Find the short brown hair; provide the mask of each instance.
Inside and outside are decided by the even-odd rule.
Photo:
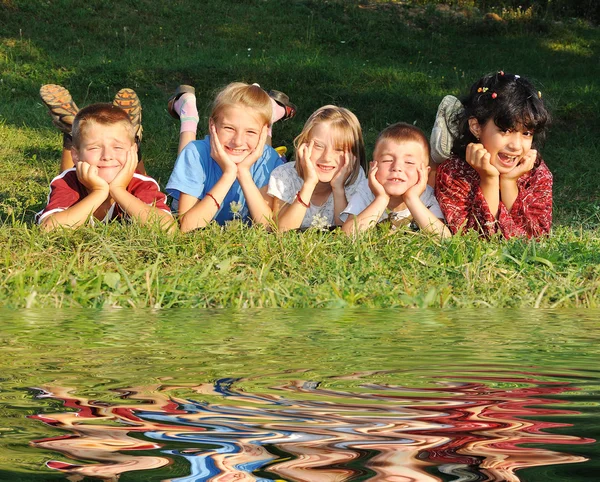
[[[426,163],[429,164],[430,152],[430,147],[428,138],[422,130],[413,125],[402,122],[398,122],[387,127],[382,131],[380,133],[376,141],[374,151],[375,152],[379,144],[384,140],[388,139],[400,143],[400,142],[413,141],[422,144],[426,153]]]
[[[224,109],[231,106],[241,106],[246,107],[255,111],[260,121],[267,125],[271,124],[272,112],[272,103],[270,98],[266,92],[260,87],[256,85],[251,85],[241,82],[234,82],[229,84],[218,93],[213,103],[210,118],[216,120]]]
[[[366,169],[366,155],[362,131],[358,118],[349,110],[345,108],[332,105],[326,105],[316,110],[308,119],[305,124],[301,133],[295,138],[294,143],[296,151],[302,144],[310,142],[310,135],[315,126],[320,123],[329,123],[339,137],[343,148],[351,151],[355,158],[355,162],[353,166],[350,174],[346,180],[345,185],[350,185],[357,179],[361,166]],[[303,170],[300,163],[296,162],[296,169],[299,176],[303,179]]]
[[[82,138],[86,134],[87,126],[91,123],[96,123],[104,125],[122,124],[128,135],[132,143],[135,141],[134,129],[128,114],[121,108],[109,103],[94,103],[80,110],[75,117],[72,128],[72,133],[73,145],[77,148],[79,148]]]

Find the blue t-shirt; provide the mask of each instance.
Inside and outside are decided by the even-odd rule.
[[[166,192],[174,198],[173,207],[176,208],[181,192],[202,200],[222,176],[222,171],[219,165],[210,155],[210,139],[207,135],[203,140],[194,141],[187,144],[178,157],[166,187]],[[262,156],[250,168],[252,177],[257,187],[261,188],[268,184],[270,175],[274,168],[283,164],[283,160],[271,146],[265,146]],[[231,187],[214,219],[221,225],[226,221],[234,219],[230,207],[231,202],[239,202],[243,206],[238,215],[244,220],[249,220],[249,212],[242,189],[237,179]]]

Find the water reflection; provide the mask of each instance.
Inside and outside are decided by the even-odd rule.
[[[88,476],[114,481],[124,472],[156,469],[183,459],[188,462],[187,473],[168,480],[181,481],[295,481],[326,482],[360,480],[399,482],[422,481],[519,481],[518,471],[530,467],[582,462],[584,457],[539,446],[589,444],[593,439],[547,432],[569,424],[539,420],[578,413],[555,405],[563,403],[550,397],[578,390],[571,380],[553,373],[551,380],[539,374],[514,372],[480,376],[472,370],[463,376],[435,380],[427,386],[416,388],[373,382],[373,372],[329,378],[319,382],[302,379],[302,371],[288,372],[290,382],[273,385],[269,392],[249,391],[243,388],[257,382],[264,382],[264,378],[228,379],[196,385],[169,385],[134,387],[118,390],[124,403],[110,403],[78,397],[72,388],[49,386],[38,388],[37,397],[61,401],[67,410],[30,416],[69,434],[32,441],[33,446],[60,452],[77,463],[48,461],[46,466],[62,472],[73,482]],[[354,391],[329,388],[340,380],[356,380]],[[377,372],[377,376],[394,376],[393,372]]]

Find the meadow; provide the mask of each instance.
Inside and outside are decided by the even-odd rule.
[[[600,125],[600,29],[584,19],[542,16],[525,9],[494,10],[498,17],[465,2],[450,6],[435,2],[368,0],[208,0],[204,2],[142,0],[77,2],[64,0],[0,0],[0,305],[10,307],[235,307],[530,307],[543,308],[600,306],[600,193],[596,174]],[[322,104],[333,103],[350,108],[361,120],[369,153],[379,130],[398,120],[413,123],[430,133],[438,103],[445,94],[461,95],[482,74],[499,70],[524,75],[538,85],[555,118],[541,153],[554,175],[554,233],[541,240],[483,240],[472,234],[442,241],[420,233],[393,233],[383,226],[352,241],[342,233],[314,231],[277,234],[235,223],[224,229],[215,225],[183,236],[130,225],[115,225],[42,233],[33,222],[34,214],[45,206],[49,181],[58,173],[61,139],[39,99],[39,87],[46,82],[68,87],[79,107],[98,101],[109,101],[122,86],[134,88],[143,102],[143,155],[149,173],[164,187],[176,158],[178,124],[166,111],[167,98],[180,82],[195,85],[204,127],[210,101],[219,88],[234,80],[260,83],[264,88],[285,91],[300,108],[297,117],[275,126],[273,142],[293,152],[292,142],[308,116]]]

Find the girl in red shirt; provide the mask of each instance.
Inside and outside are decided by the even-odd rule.
[[[469,94],[447,122],[455,131],[451,154],[438,168],[436,179],[436,196],[452,233],[472,228],[487,236],[500,233],[507,238],[518,236],[536,237],[549,233],[551,227],[552,209],[552,176],[546,165],[535,148],[544,137],[545,130],[550,121],[550,116],[544,105],[541,94],[526,78],[502,72],[484,76],[472,86]]]

